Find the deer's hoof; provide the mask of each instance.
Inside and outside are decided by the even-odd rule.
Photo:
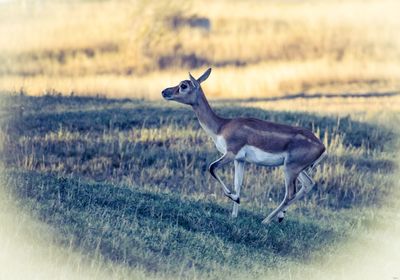
[[[233,201],[236,202],[238,204],[240,204],[240,197],[239,197],[235,200]]]
[[[230,194],[225,196],[229,197],[232,201],[233,201],[238,204],[240,204],[240,197],[235,194],[236,195]]]

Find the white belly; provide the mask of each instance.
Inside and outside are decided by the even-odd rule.
[[[284,153],[269,153],[262,150],[256,147],[252,146],[245,145],[237,154],[235,158],[235,159],[266,166],[278,166],[283,164],[286,154]]]

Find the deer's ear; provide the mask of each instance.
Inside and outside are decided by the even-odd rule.
[[[210,74],[212,69],[210,68],[209,68],[198,78],[197,82],[198,80],[198,83],[202,83],[204,81],[208,78]]]
[[[192,84],[194,88],[198,89],[200,87],[200,83],[192,76],[190,72],[189,71],[189,76]]]

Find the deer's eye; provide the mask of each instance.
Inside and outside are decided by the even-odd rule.
[[[187,87],[187,85],[186,84],[182,84],[180,85],[181,89],[186,89]]]

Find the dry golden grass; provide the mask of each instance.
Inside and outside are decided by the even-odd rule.
[[[203,1],[199,2],[171,1],[147,2],[135,0],[131,1],[49,2],[12,2],[2,5],[0,12],[0,90],[7,91],[19,90],[22,86],[29,94],[39,94],[52,89],[68,95],[71,91],[82,94],[102,94],[114,97],[141,97],[157,99],[161,88],[176,83],[186,77],[188,69],[199,68],[196,73],[208,66],[213,66],[215,71],[206,86],[209,96],[217,98],[224,97],[240,98],[273,96],[299,92],[367,92],[379,90],[392,91],[399,88],[398,75],[400,71],[400,41],[397,31],[400,26],[400,20],[397,15],[400,5],[399,1],[292,1],[283,3],[279,1],[235,1]],[[174,30],[170,19],[174,17],[189,18],[195,15],[206,17],[211,21],[211,31],[185,26]]]

